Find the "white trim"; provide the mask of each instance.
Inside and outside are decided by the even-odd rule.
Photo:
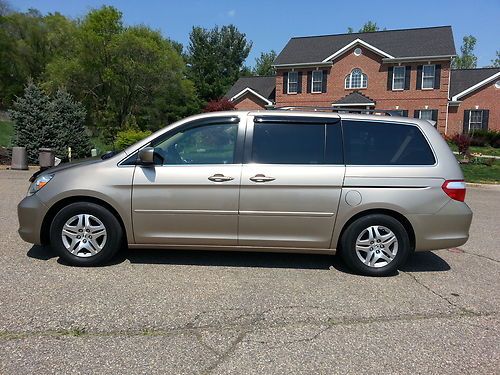
[[[373,106],[376,104],[372,102],[370,103],[356,103],[340,104],[332,103],[332,106],[335,107],[342,107],[359,106]]]
[[[328,67],[333,65],[332,62],[311,62],[309,63],[294,63],[280,64],[276,64],[272,65],[272,67],[277,68],[281,68],[300,67],[311,67],[309,66],[318,67]]]
[[[458,99],[472,92],[494,80],[499,77],[500,77],[500,72],[498,72],[493,75],[478,83],[459,93],[452,97],[452,101],[458,101]]]
[[[358,38],[337,51],[328,57],[323,60],[323,62],[327,62],[333,59],[346,51],[355,45],[360,44],[364,46],[366,48],[372,51],[388,58],[394,59],[395,57],[377,48],[362,40]]]
[[[273,102],[272,102],[256,92],[249,87],[247,87],[235,95],[231,98],[230,97],[230,101],[233,101],[239,99],[239,98],[247,93],[250,93],[256,96],[261,99],[267,103],[267,105],[273,105]]]
[[[406,86],[406,66],[402,66],[398,65],[400,66],[394,66],[393,68],[392,87],[392,91],[404,91]],[[397,89],[394,88],[395,78],[395,72],[396,68],[403,68],[404,73],[403,78],[403,88]]]
[[[312,71],[311,76],[311,93],[322,93],[323,81],[324,77],[323,72],[322,70],[314,70],[316,71]],[[321,83],[321,87],[319,91],[314,91],[314,73],[316,72],[320,72],[321,76],[321,80],[319,82]],[[316,82],[318,82],[317,80]]]
[[[445,129],[444,134],[447,135],[448,129],[448,120],[449,114],[450,102],[451,101],[447,100],[446,114],[445,121]],[[450,65],[448,71],[448,90],[447,97],[449,100],[450,96],[450,92],[451,76],[451,62],[450,60]]]
[[[418,62],[423,61],[427,62],[432,61],[437,61],[448,60],[451,58],[455,57],[457,55],[439,55],[437,56],[423,56],[409,57],[387,58],[383,58],[382,61],[384,63],[408,62]]]
[[[345,76],[344,83],[344,88],[347,89],[367,89],[368,81],[368,76],[364,73],[363,72],[361,68],[353,68],[349,74]],[[352,87],[352,75],[354,71],[355,70],[359,70],[361,74],[360,87]],[[349,76],[349,85],[347,85],[347,80]]]

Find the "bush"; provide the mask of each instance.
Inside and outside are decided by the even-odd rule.
[[[456,145],[457,145],[459,153],[463,156],[467,156],[469,152],[469,148],[471,143],[471,139],[468,135],[464,134],[457,134],[452,138],[452,142]]]
[[[474,146],[481,146],[481,147],[489,145],[493,147],[500,147],[500,132],[491,130],[475,130],[468,135],[471,137],[471,145]]]
[[[225,98],[221,98],[223,99],[209,101],[204,108],[203,112],[209,112],[224,111],[232,110],[236,109],[234,103]]]
[[[121,150],[126,148],[131,145],[145,138],[151,134],[151,131],[143,131],[135,129],[125,129],[125,130],[118,132],[115,141],[114,146],[117,150]]]

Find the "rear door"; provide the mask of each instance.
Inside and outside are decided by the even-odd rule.
[[[244,162],[242,169],[240,197],[238,241],[239,245],[248,246],[302,248],[329,248],[341,191],[345,169],[343,158],[340,119],[330,118],[287,116],[248,116]]]

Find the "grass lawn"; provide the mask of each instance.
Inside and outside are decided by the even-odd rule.
[[[13,134],[13,127],[12,122],[8,121],[0,121],[0,147],[10,147]]]
[[[468,182],[483,183],[487,183],[500,184],[500,162],[498,159],[494,164],[490,166],[482,164],[462,164],[460,165],[464,174],[465,180]]]

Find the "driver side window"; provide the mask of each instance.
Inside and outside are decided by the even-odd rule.
[[[234,156],[235,152],[238,128],[238,124],[212,124],[202,125],[180,131],[155,146],[155,152],[163,158],[163,165],[219,164],[230,164],[234,163]]]

